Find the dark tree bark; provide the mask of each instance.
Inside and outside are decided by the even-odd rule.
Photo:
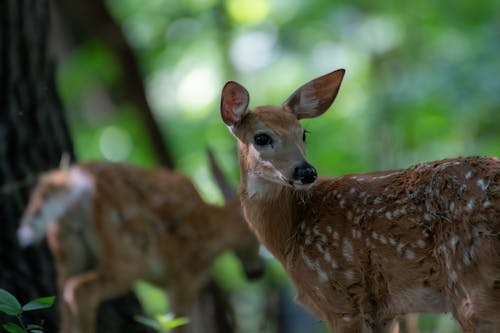
[[[0,220],[2,231],[0,235],[0,287],[5,288],[24,302],[40,296],[56,295],[56,279],[51,257],[45,244],[24,250],[19,249],[15,235],[24,206],[28,199],[30,190],[40,172],[58,166],[63,154],[67,154],[69,158],[73,159],[73,149],[54,82],[54,63],[50,60],[47,37],[49,29],[48,22],[48,2],[43,0],[2,0],[0,4],[0,187]],[[33,312],[29,314],[31,322],[40,323],[50,332],[56,332],[58,320],[56,308],[46,311]]]
[[[47,0],[1,0],[0,5],[0,219],[2,231],[0,235],[0,286],[13,294],[23,303],[41,296],[57,295],[56,276],[50,253],[45,243],[22,250],[18,246],[16,232],[22,212],[29,198],[29,193],[41,172],[58,167],[63,155],[74,161],[73,147],[54,80],[54,64],[51,58],[49,47],[49,5]],[[99,326],[101,332],[151,332],[147,328],[134,321],[133,315],[140,312],[140,306],[134,295],[131,293],[119,301],[111,301],[101,306]],[[59,321],[57,307],[47,310],[27,313],[27,322],[41,324],[47,332],[57,332]],[[10,319],[0,317],[2,323]]]

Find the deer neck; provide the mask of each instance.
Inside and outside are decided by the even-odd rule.
[[[241,206],[239,200],[236,200],[226,205],[222,206],[206,204],[204,208],[204,213],[200,221],[201,224],[204,231],[204,237],[213,240],[209,243],[213,244],[213,251],[221,251],[237,247],[239,245],[239,241],[244,234],[249,232],[248,227],[243,219],[241,212]]]
[[[303,205],[297,195],[292,189],[266,180],[254,175],[243,172],[241,174],[240,196],[242,204],[244,216],[249,224],[250,228],[254,231],[258,238],[274,256],[284,264],[286,264],[287,256],[290,252],[294,234],[302,216],[304,216]]]

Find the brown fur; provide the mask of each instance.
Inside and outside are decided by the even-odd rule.
[[[303,86],[289,98],[295,104],[281,107],[260,107],[237,116],[241,121],[231,123],[231,130],[238,140],[241,175],[241,199],[245,217],[259,239],[283,265],[298,291],[297,300],[326,322],[333,332],[386,332],[393,318],[402,314],[416,312],[452,312],[465,332],[500,332],[500,216],[500,162],[499,158],[475,157],[452,159],[420,164],[404,170],[383,171],[332,178],[320,178],[312,184],[300,183],[294,170],[305,163],[305,153],[299,156],[286,153],[292,151],[305,151],[304,144],[300,138],[301,128],[298,118],[320,116],[329,106],[342,81],[343,71],[335,71]],[[258,145],[252,139],[259,133],[270,134],[272,144]],[[231,110],[225,110],[222,115],[225,122],[230,124]],[[336,89],[315,89],[326,81]],[[223,91],[223,101],[232,97]],[[299,109],[301,116],[290,117]]]
[[[224,251],[234,249],[241,253],[249,271],[262,269],[258,253],[258,244],[242,218],[238,199],[225,206],[209,205],[203,201],[189,179],[180,174],[163,170],[148,170],[118,163],[84,163],[65,171],[55,171],[46,175],[35,190],[23,222],[26,226],[39,213],[43,202],[71,186],[71,173],[76,170],[91,179],[91,192],[81,194],[77,201],[71,203],[62,216],[54,223],[48,225],[47,234],[49,245],[55,258],[63,304],[62,332],[73,332],[86,333],[95,331],[96,310],[99,303],[128,291],[136,280],[142,279],[166,288],[169,292],[171,308],[176,316],[185,316],[189,315],[196,296],[209,274],[211,265],[215,257]],[[184,326],[177,331],[185,331]]]

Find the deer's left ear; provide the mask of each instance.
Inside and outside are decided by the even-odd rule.
[[[249,103],[249,94],[247,90],[241,85],[233,81],[230,81],[225,84],[222,91],[221,106],[221,115],[223,120],[225,124],[232,127],[238,124],[243,118],[247,112],[247,108]]]
[[[283,104],[284,108],[294,113],[298,119],[307,118],[314,118],[324,113],[330,107],[338,93],[345,71],[344,69],[339,69],[330,73],[317,78],[305,84],[295,91]]]

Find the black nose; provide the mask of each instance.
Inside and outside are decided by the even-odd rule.
[[[307,163],[304,163],[304,164],[300,166],[295,168],[294,174],[294,178],[302,182],[302,184],[310,184],[314,182],[317,178],[317,173],[315,168],[311,165]]]

